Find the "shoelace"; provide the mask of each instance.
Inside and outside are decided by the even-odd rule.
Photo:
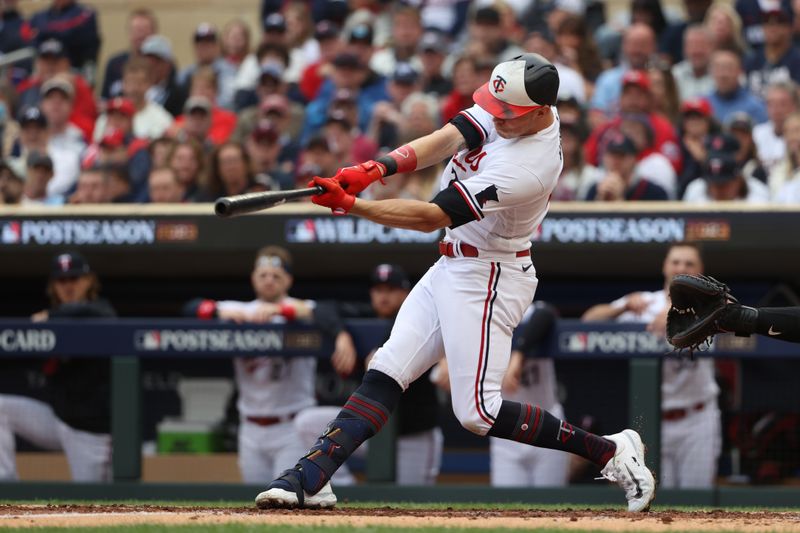
[[[621,483],[623,488],[625,489],[626,493],[636,485],[628,478],[624,474],[619,466],[614,465],[612,468],[614,472],[610,472],[603,474],[599,477],[594,478],[594,480],[607,480],[616,483]]]

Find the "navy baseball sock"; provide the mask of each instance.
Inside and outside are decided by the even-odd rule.
[[[614,456],[616,445],[609,440],[585,431],[559,419],[538,406],[503,400],[502,404],[495,423],[488,433],[489,436],[514,440],[535,446],[565,451],[581,456],[602,467]]]
[[[403,391],[399,384],[392,378],[376,370],[369,370],[365,375],[361,385],[349,398],[336,418],[331,422],[315,444],[304,457],[300,459],[296,467],[301,475],[301,484],[306,493],[313,494],[317,493],[360,444],[380,431],[397,404]]]

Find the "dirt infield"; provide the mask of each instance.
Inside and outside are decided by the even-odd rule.
[[[385,526],[406,527],[437,526],[518,529],[522,528],[555,527],[572,530],[655,531],[695,530],[699,531],[800,532],[800,512],[730,512],[721,510],[705,511],[676,511],[666,510],[636,515],[617,510],[573,510],[551,511],[523,510],[403,509],[390,507],[362,508],[340,508],[322,511],[288,511],[284,510],[262,511],[252,508],[173,507],[150,505],[0,505],[0,527],[69,526],[97,526],[147,524],[213,524],[236,523],[275,525],[285,524],[319,526],[349,525],[356,526]]]

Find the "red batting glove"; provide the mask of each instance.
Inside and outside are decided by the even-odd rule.
[[[326,190],[324,193],[314,195],[310,198],[314,204],[330,208],[334,215],[344,215],[352,208],[356,200],[355,196],[346,192],[335,178],[323,178],[315,176],[308,186],[310,187],[319,186]]]
[[[383,183],[383,178],[386,172],[386,167],[380,163],[372,160],[353,166],[339,169],[333,179],[337,180],[345,191],[349,194],[355,195],[361,192],[374,182],[379,180]]]

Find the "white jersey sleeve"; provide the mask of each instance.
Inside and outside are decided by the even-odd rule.
[[[460,112],[450,122],[456,126],[465,138],[466,145],[468,149],[473,149],[479,146],[492,141],[496,138],[497,134],[493,126],[493,117],[487,112],[477,105],[473,106]]]

